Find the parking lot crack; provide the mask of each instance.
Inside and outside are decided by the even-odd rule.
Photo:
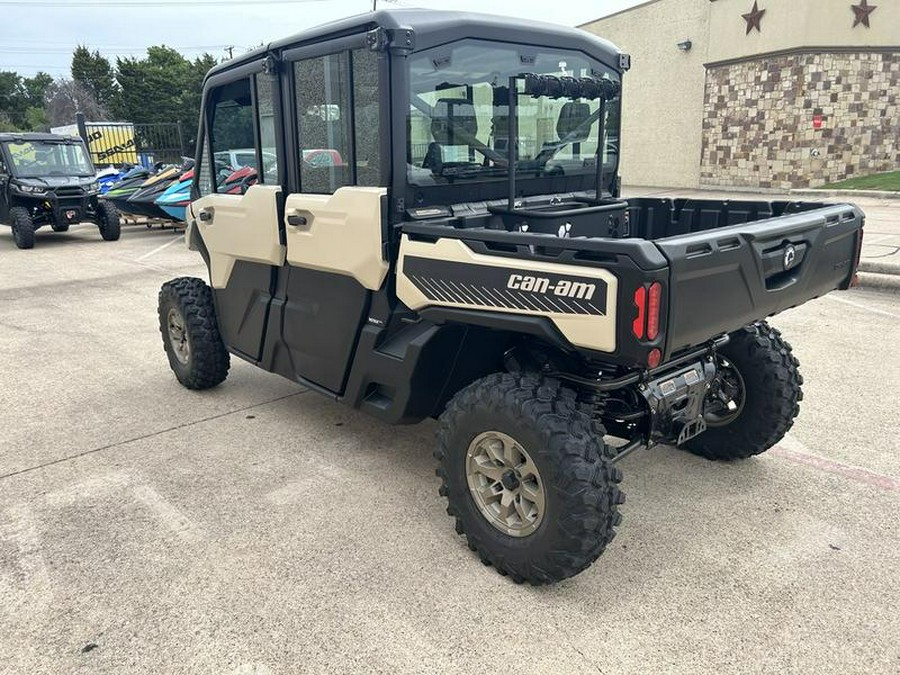
[[[27,473],[63,463],[89,455],[112,449],[135,442],[148,439],[181,429],[193,426],[253,409],[307,393],[307,389],[275,398],[199,419],[186,422],[163,429],[84,451],[60,458],[0,475],[0,480],[9,479]]]

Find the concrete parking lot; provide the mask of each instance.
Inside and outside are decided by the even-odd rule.
[[[897,404],[900,381],[900,303],[893,293],[863,289],[829,295],[773,319],[795,347],[807,382],[800,418],[788,437],[768,454],[739,464],[713,463],[664,447],[624,459],[624,520],[612,545],[589,571],[553,587],[516,586],[476,560],[445,515],[431,456],[434,424],[391,428],[235,359],[225,384],[202,394],[184,390],[169,371],[158,332],[155,297],[161,283],[177,275],[206,275],[201,261],[173,232],[127,227],[118,243],[104,243],[91,225],[62,234],[40,231],[34,251],[16,251],[8,228],[0,232],[0,673],[220,673],[224,674],[485,672],[558,673],[894,673],[900,671],[900,415]],[[895,222],[900,208],[872,206],[867,229]]]

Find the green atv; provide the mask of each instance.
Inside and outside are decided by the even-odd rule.
[[[120,238],[120,216],[114,205],[99,199],[99,186],[95,177],[95,170],[82,139],[39,133],[0,133],[0,221],[12,228],[16,246],[21,249],[33,249],[36,229],[48,224],[56,232],[66,232],[71,225],[91,220],[97,225],[104,240],[113,241]]]

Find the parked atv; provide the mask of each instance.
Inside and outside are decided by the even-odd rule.
[[[179,383],[193,390],[214,387],[227,377],[231,354],[391,424],[439,418],[436,451],[441,495],[472,552],[517,582],[548,583],[582,572],[605,550],[621,520],[620,459],[637,449],[666,444],[715,460],[740,460],[767,451],[786,434],[799,411],[802,379],[789,343],[764,319],[854,282],[862,239],[863,213],[852,204],[671,198],[620,198],[618,168],[621,81],[631,60],[610,43],[580,30],[453,12],[392,9],[333,23],[214,67],[205,81],[198,154],[185,240],[209,267],[209,281],[182,277],[162,285],[158,311],[164,348]],[[278,169],[239,191],[214,180],[214,159],[247,146],[255,138],[256,165],[274,154]],[[346,162],[297,162],[298,149],[331,148]]]
[[[112,241],[120,238],[120,223],[118,211],[113,205],[99,199],[100,189],[90,157],[81,139],[38,133],[0,133],[0,222],[12,227],[15,243],[21,250],[34,247],[36,229],[49,224],[55,232],[66,232],[71,225],[88,220],[96,223],[104,240]]]

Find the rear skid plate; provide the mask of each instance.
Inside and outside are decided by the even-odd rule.
[[[650,444],[667,443],[682,444],[706,430],[707,426],[703,416],[705,399],[716,373],[715,362],[710,356],[659,378],[640,385],[639,390],[646,400],[650,411]]]

